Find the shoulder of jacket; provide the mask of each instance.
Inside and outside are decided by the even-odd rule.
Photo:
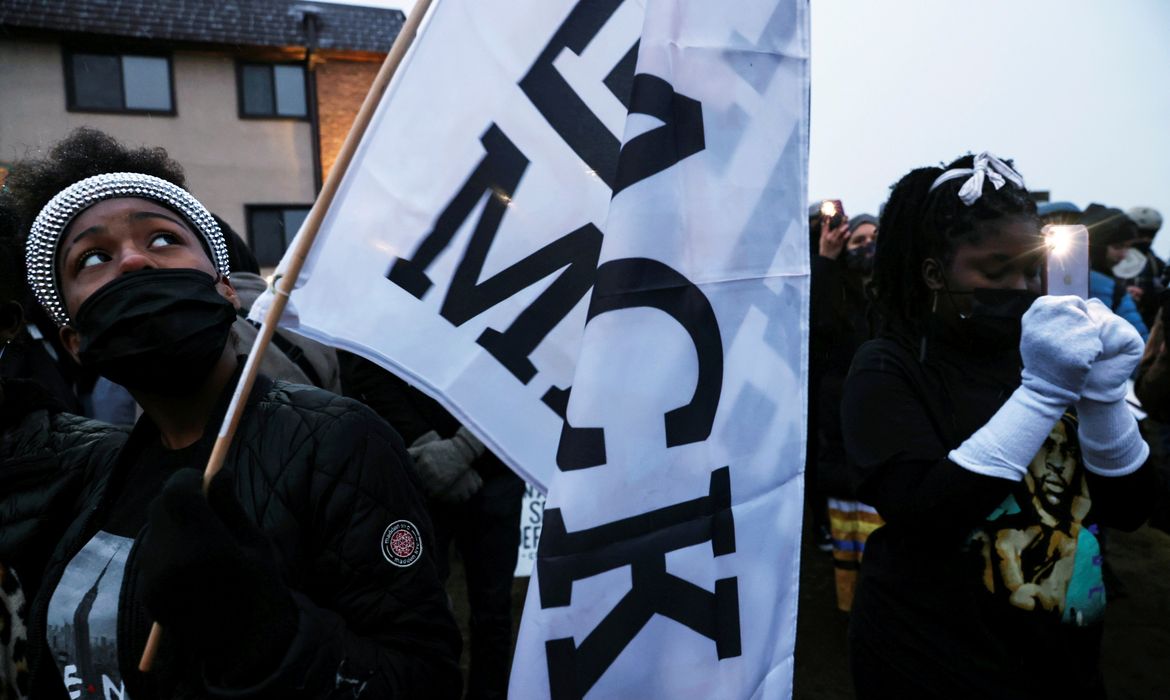
[[[865,342],[858,349],[854,356],[851,367],[852,372],[867,370],[880,371],[889,371],[895,368],[904,371],[907,366],[917,362],[912,352],[903,341],[889,336],[883,336]]]
[[[394,432],[374,411],[359,401],[313,386],[274,380],[264,396],[260,397],[256,406],[262,415],[270,417],[285,415],[295,418],[315,432],[339,428],[360,429],[364,432]]]

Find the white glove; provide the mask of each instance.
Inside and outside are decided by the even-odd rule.
[[[967,470],[984,475],[1018,481],[1027,473],[1028,466],[1068,406],[1077,400],[1087,379],[1092,362],[1101,352],[1097,325],[1089,318],[1084,301],[1075,297],[1056,297],[1044,296],[1035,302],[1022,319],[1021,354],[1024,366],[1021,376],[1021,385],[989,421],[949,454],[951,461]]]
[[[1102,345],[1098,326],[1089,315],[1086,301],[1074,296],[1043,296],[1036,300],[1022,318],[1021,356],[1023,363],[1022,384],[1049,398],[1063,400],[1066,407],[1078,399],[1087,381],[1092,364],[1101,353]]]
[[[1082,455],[1087,470],[1103,476],[1123,476],[1134,472],[1144,464],[1149,454],[1149,447],[1142,438],[1136,419],[1125,403],[1127,381],[1140,361],[1144,348],[1140,335],[1132,325],[1112,312],[1097,299],[1089,299],[1087,307],[1089,315],[1097,323],[1102,346],[1102,353],[1093,363],[1082,397],[1076,404],[1079,424],[1078,434]]]
[[[1088,315],[1097,325],[1102,347],[1101,353],[1092,364],[1082,397],[1101,402],[1114,402],[1125,399],[1128,381],[1139,363],[1144,351],[1144,344],[1138,331],[1127,321],[1114,313],[1104,304],[1096,299],[1090,299],[1086,302]]]

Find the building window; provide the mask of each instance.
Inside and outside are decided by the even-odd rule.
[[[303,64],[240,63],[238,73],[240,112],[242,117],[265,118],[307,118],[306,80]]]
[[[261,267],[273,267],[278,263],[310,211],[310,206],[290,205],[247,205],[249,243],[253,253]]]
[[[168,56],[78,51],[66,51],[65,62],[68,107],[71,111],[126,112],[157,114],[174,114],[171,61]]]

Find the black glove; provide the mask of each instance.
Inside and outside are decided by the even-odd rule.
[[[136,556],[139,565],[146,609],[164,629],[163,635],[177,635],[199,658],[209,683],[226,686],[252,685],[274,672],[287,651],[297,630],[298,609],[277,568],[269,541],[247,515],[234,495],[234,474],[223,471],[212,480],[206,499],[201,491],[202,474],[196,469],[182,469],[171,477],[150,507],[148,523]]]
[[[484,453],[486,447],[465,427],[460,427],[453,437],[441,440],[435,431],[430,431],[419,437],[408,450],[414,464],[414,468],[425,493],[430,497],[443,502],[462,503],[471,498],[483,484],[482,478],[471,466],[472,462]]]

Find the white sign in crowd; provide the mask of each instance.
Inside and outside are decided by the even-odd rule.
[[[747,0],[730,4],[681,0],[439,0],[387,91],[331,206],[292,300],[301,333],[374,359],[438,399],[523,477],[548,492],[543,525],[513,668],[513,697],[778,698],[791,696],[805,437],[809,241],[805,211],[809,81],[807,0]]]

